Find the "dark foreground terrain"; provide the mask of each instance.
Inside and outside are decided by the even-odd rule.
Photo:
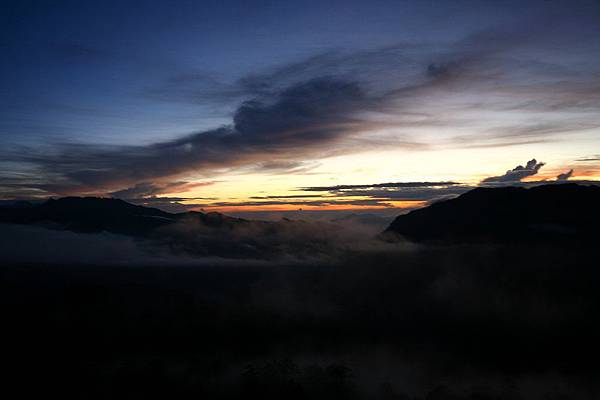
[[[278,264],[188,267],[129,267],[41,265],[4,266],[0,271],[3,340],[4,388],[16,387],[21,398],[31,398],[32,394],[70,396],[82,399],[212,398],[319,399],[595,399],[600,397],[600,326],[598,315],[600,277],[594,247],[570,245],[566,246],[514,245],[473,245],[425,247],[403,246],[350,253],[336,264],[287,266]]]
[[[555,400],[600,398],[600,276],[597,245],[600,192],[593,186],[556,185],[533,188],[476,189],[459,197],[401,216],[377,239],[340,225],[297,221],[255,222],[202,213],[170,214],[109,199],[64,199],[37,205],[22,204],[2,209],[1,243],[0,294],[2,333],[3,390],[19,394],[11,398],[144,399],[339,399],[456,400],[524,399]]]

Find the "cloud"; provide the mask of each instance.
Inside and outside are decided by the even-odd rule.
[[[200,187],[209,186],[216,183],[212,181],[208,182],[197,182],[175,181],[177,182],[161,183],[143,182],[129,188],[109,193],[112,197],[124,199],[141,198],[151,197],[166,193],[175,193],[188,191]]]
[[[482,183],[500,183],[519,182],[523,179],[530,176],[536,175],[541,167],[545,165],[543,162],[537,162],[536,159],[532,159],[524,166],[520,165],[511,170],[508,170],[504,175],[498,176],[489,177],[483,180]]]
[[[313,206],[365,206],[393,208],[395,204],[391,202],[406,201],[421,202],[438,200],[459,195],[473,188],[471,186],[449,181],[439,182],[396,182],[369,184],[357,184],[309,187],[299,188],[298,191],[311,192],[323,192],[319,194],[309,194],[253,196],[250,201],[232,202],[220,202],[201,205],[204,206],[233,207],[256,206],[267,206],[282,205],[302,207]]]
[[[411,188],[381,189],[363,189],[343,190],[336,193],[339,195],[349,197],[367,197],[381,201],[435,201],[459,195],[474,188],[468,185],[456,185],[458,186]]]
[[[196,103],[227,102],[231,107],[231,124],[148,145],[102,145],[72,142],[2,151],[2,158],[17,163],[26,174],[10,187],[0,183],[4,193],[37,193],[43,195],[88,194],[116,192],[167,180],[181,181],[200,176],[209,177],[233,170],[276,173],[312,173],[317,160],[331,156],[381,149],[426,149],[430,147],[506,147],[562,139],[566,133],[592,129],[600,125],[596,112],[600,107],[600,89],[595,81],[597,71],[567,62],[571,58],[536,57],[533,61],[527,52],[533,45],[540,46],[551,37],[570,43],[565,28],[545,34],[548,24],[532,24],[518,29],[492,30],[474,33],[455,43],[405,43],[359,51],[326,51],[296,62],[246,75],[234,82],[221,83],[200,70],[169,77],[164,86],[151,95],[163,99]],[[459,137],[432,138],[426,134],[433,130],[443,132],[448,128],[466,132]],[[482,122],[480,111],[496,116]],[[556,110],[572,113],[566,117]],[[534,123],[543,117],[544,124]]]
[[[321,198],[324,196],[316,194],[314,195],[281,195],[257,196],[253,196],[249,198],[251,199],[289,199],[310,198]]]
[[[195,202],[199,201],[216,200],[211,197],[172,197],[160,196],[164,194],[185,192],[202,187],[213,185],[216,181],[197,182],[177,181],[175,182],[159,183],[147,182],[139,183],[132,187],[125,189],[109,193],[110,196],[124,200],[133,204],[159,208],[167,212],[180,213],[195,209],[199,207]]]
[[[152,258],[150,254],[145,253],[132,238],[120,235],[106,233],[96,234],[83,234],[66,231],[52,230],[34,226],[0,224],[0,233],[4,239],[0,243],[0,251],[3,263],[46,263],[104,264],[108,265],[119,264],[127,264],[148,262],[152,260],[157,261],[157,257]]]
[[[320,166],[320,164],[315,162],[310,163],[301,161],[275,160],[268,160],[270,161],[260,162],[253,166],[248,170],[251,172],[267,172],[273,174],[308,174],[314,169]]]
[[[391,182],[387,183],[365,184],[344,185],[326,186],[321,186],[300,188],[300,190],[307,191],[335,191],[351,189],[363,189],[386,188],[413,188],[436,187],[460,185],[460,183],[449,181],[441,181],[439,182]]]
[[[157,208],[161,209],[168,212],[177,213],[185,212],[199,208],[198,201],[216,200],[211,197],[174,197],[160,196],[164,194],[185,192],[202,187],[213,185],[216,181],[197,182],[177,181],[175,182],[160,183],[144,182],[129,188],[109,193],[110,196],[124,200],[133,204]]]
[[[595,156],[584,157],[584,158],[577,159],[574,161],[581,162],[587,162],[600,161],[600,155],[593,155]]]
[[[354,184],[308,187],[298,188],[299,192],[312,192],[316,194],[304,194],[251,196],[248,200],[236,201],[220,201],[216,198],[204,197],[185,198],[177,197],[155,197],[123,198],[135,204],[161,208],[166,211],[175,212],[183,212],[191,210],[216,208],[238,208],[242,210],[246,207],[257,207],[288,206],[290,210],[317,207],[325,209],[330,206],[350,206],[369,208],[374,210],[395,209],[402,212],[393,202],[415,202],[413,207],[420,207],[425,203],[431,203],[455,197],[471,190],[477,186],[451,181],[441,181],[437,182],[396,182],[365,184]],[[566,176],[563,180],[550,181],[544,180],[523,182],[519,180],[497,180],[498,177],[490,177],[495,181],[481,181],[484,186],[491,183],[505,185],[525,187],[532,187],[543,184],[559,183],[569,178],[574,172],[570,171],[558,176]],[[520,166],[510,171],[511,176],[516,173],[526,173],[527,167],[540,168],[543,163],[538,163],[531,159],[525,167]],[[572,182],[587,185],[596,185],[594,181],[577,180]],[[282,211],[270,211],[278,214]],[[407,209],[404,204],[402,210]]]
[[[573,174],[574,170],[572,169],[570,169],[570,170],[564,173],[559,174],[556,178],[557,181],[567,181]]]
[[[174,213],[181,213],[193,210],[196,210],[206,205],[205,203],[198,203],[199,201],[203,202],[217,200],[215,197],[175,197],[153,196],[151,197],[141,197],[121,198],[121,199],[133,204],[149,207],[158,208],[164,211]]]
[[[427,201],[429,202],[459,195],[471,189],[471,186],[451,181],[440,181],[438,182],[395,182],[368,184],[354,184],[325,186],[307,187],[301,188],[298,190],[313,192],[327,192],[329,196],[337,198],[345,198],[350,199],[358,197],[368,199],[368,201],[375,202],[381,205],[389,205],[391,201]]]
[[[228,258],[261,259],[268,259],[284,261],[333,261],[348,250],[381,245],[375,236],[382,231],[365,222],[350,218],[334,222],[326,219],[320,220],[296,220],[284,219],[276,221],[255,221],[239,220],[214,213],[207,213],[204,218],[224,222],[214,226],[198,222],[197,217],[192,215],[177,222],[157,229],[155,237],[158,244],[166,245],[177,254],[189,254],[197,256],[220,256]]]
[[[129,192],[145,191],[151,193],[155,191],[155,187],[146,182],[168,177],[174,177],[194,171],[204,171],[260,164],[265,168],[302,166],[295,159],[317,154],[324,155],[330,153],[328,144],[344,139],[365,128],[365,123],[356,117],[356,113],[375,105],[380,100],[365,93],[358,83],[325,76],[297,84],[278,92],[273,98],[256,99],[244,102],[237,110],[233,117],[233,125],[194,134],[178,139],[145,146],[107,146],[67,143],[49,151],[40,152],[32,150],[16,155],[18,161],[33,164],[48,183],[36,187],[59,194],[96,189],[128,186],[133,188]],[[276,165],[264,160],[277,159]]]
[[[213,202],[209,204],[197,204],[196,207],[237,207],[260,206],[288,205],[297,206],[300,208],[304,207],[313,206],[355,206],[392,207],[392,205],[385,202],[386,199],[351,199],[319,197],[320,198],[312,200],[299,200],[301,197],[287,199],[283,198],[275,198],[265,199],[258,201],[254,200],[246,201],[233,201]]]

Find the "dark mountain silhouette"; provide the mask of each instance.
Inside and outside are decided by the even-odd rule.
[[[182,254],[198,256],[216,256],[228,258],[268,258],[284,254],[294,254],[304,257],[330,251],[339,243],[344,243],[340,226],[330,223],[286,220],[276,221],[254,221],[231,217],[215,212],[204,213],[199,212],[170,213],[158,209],[135,205],[114,198],[76,197],[66,197],[36,205],[32,204],[25,206],[17,204],[0,206],[0,223],[31,225],[57,230],[66,230],[81,233],[99,233],[104,232],[126,235],[145,240],[146,247],[150,250],[162,249],[178,255]]]
[[[0,222],[20,224],[34,224],[85,233],[106,232],[138,236],[144,236],[158,228],[166,226],[187,218],[211,227],[231,226],[245,221],[235,218],[227,217],[217,213],[204,213],[194,212],[175,214],[169,213],[158,209],[130,204],[122,200],[110,198],[83,197],[67,197],[56,200],[51,199],[44,203],[39,205],[0,207]]]
[[[600,219],[600,187],[574,184],[553,184],[529,188],[515,187],[489,188],[477,188],[454,199],[433,204],[428,207],[397,217],[383,234],[386,239],[401,236],[413,241],[481,242],[486,241],[519,242],[539,242],[549,240],[567,240],[590,241],[596,237]]]

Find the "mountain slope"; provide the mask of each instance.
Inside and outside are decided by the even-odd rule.
[[[106,232],[131,236],[142,240],[138,241],[149,251],[198,256],[216,256],[228,258],[266,258],[282,255],[294,254],[300,257],[311,257],[323,252],[327,252],[346,242],[343,237],[345,233],[341,227],[335,224],[315,222],[286,220],[278,221],[254,221],[231,217],[216,212],[204,213],[200,212],[170,213],[157,209],[134,205],[121,200],[109,198],[77,197],[69,197],[38,204],[0,206],[0,223],[29,225],[58,230],[66,230],[81,233],[97,233]]]
[[[105,231],[113,233],[132,235],[146,235],[158,228],[169,225],[186,218],[214,227],[236,223],[237,219],[228,217],[215,213],[206,214],[195,212],[176,214],[172,214],[158,209],[130,204],[122,200],[110,198],[80,197],[66,197],[55,200],[51,199],[41,205],[32,205],[28,207],[0,207],[0,222],[20,224],[30,224],[42,225],[80,232],[92,233]]]
[[[600,187],[571,184],[553,184],[528,188],[514,187],[492,188],[477,188],[454,199],[441,202],[397,217],[384,233],[384,237],[389,238],[401,236],[414,241],[470,242],[477,241],[500,241],[531,242],[554,239],[592,241],[597,235],[597,230],[600,223]]]

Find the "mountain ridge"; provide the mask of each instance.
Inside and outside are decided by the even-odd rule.
[[[594,185],[566,184],[543,185],[527,188],[510,186],[497,188],[481,187],[472,190],[453,199],[442,201],[397,217],[383,233],[383,238],[390,239],[401,237],[417,242],[487,242],[491,241],[510,242],[532,242],[551,239],[572,240],[591,240],[600,221],[600,187]]]
[[[155,208],[131,204],[121,199],[96,197],[65,197],[57,199],[51,199],[39,205],[19,206],[8,206],[0,207],[0,222],[20,224],[48,224],[65,229],[85,233],[95,233],[105,231],[112,233],[132,235],[145,235],[158,228],[178,222],[186,218],[191,218],[213,227],[244,221],[217,213],[186,212],[182,213],[171,213]]]

